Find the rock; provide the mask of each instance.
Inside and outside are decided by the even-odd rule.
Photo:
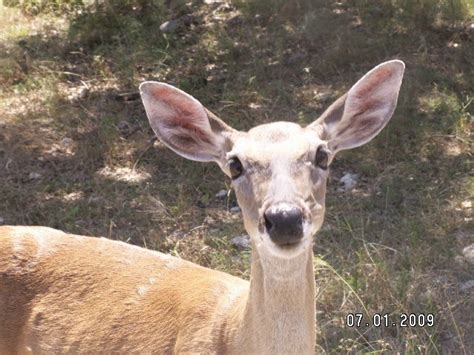
[[[4,218],[2,217],[0,217],[0,225],[4,224]]]
[[[181,21],[177,19],[173,20],[167,21],[160,25],[160,30],[164,33],[169,33],[174,31],[181,25]]]
[[[251,109],[252,109],[256,110],[261,108],[263,106],[255,103],[249,103],[248,107]]]
[[[464,257],[470,264],[474,264],[474,244],[471,244],[463,249],[462,252],[462,253]]]
[[[227,191],[223,189],[224,190],[220,190],[215,196],[215,198],[220,199],[225,199],[227,196]]]
[[[41,178],[43,176],[39,173],[35,172],[31,172],[29,175],[29,179],[34,180]]]
[[[343,184],[343,190],[345,191],[349,191],[353,189],[357,183],[357,180],[359,176],[358,174],[346,173],[345,174],[340,180],[340,183]]]
[[[237,213],[241,212],[241,208],[238,206],[233,206],[235,207],[231,207],[230,210],[231,213]]]
[[[462,283],[460,287],[462,291],[468,291],[470,289],[474,287],[474,279],[472,280],[470,280],[466,282]]]
[[[81,100],[85,99],[88,95],[90,91],[87,87],[81,87],[78,92],[77,94],[77,98],[80,100]]]
[[[231,243],[235,246],[238,248],[236,249],[242,250],[249,249],[250,247],[250,237],[247,235],[240,235],[242,236],[237,236],[231,239]]]
[[[73,139],[66,137],[67,138],[63,138],[61,142],[61,144],[65,146],[69,146],[73,144],[74,140],[73,142]]]
[[[83,86],[84,87],[76,88],[72,88],[71,91],[72,91],[71,94],[68,95],[68,99],[71,101],[76,102],[82,100],[84,100],[88,95],[90,90],[87,87]]]

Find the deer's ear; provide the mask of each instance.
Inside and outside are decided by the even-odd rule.
[[[323,133],[321,138],[328,142],[328,148],[334,153],[340,150],[355,148],[369,142],[383,129],[390,119],[395,109],[402,80],[405,66],[401,60],[393,60],[381,64],[374,68],[365,75],[344,95],[331,105],[321,117],[309,126]]]
[[[234,131],[222,121],[203,107],[199,101],[186,93],[170,85],[157,82],[149,81],[140,84],[140,92],[151,127],[159,139],[170,148],[182,156],[192,160],[203,161],[214,161],[220,163],[225,155],[226,132]]]

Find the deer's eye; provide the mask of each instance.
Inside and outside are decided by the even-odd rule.
[[[235,157],[232,157],[228,162],[231,178],[234,179],[238,178],[243,172],[243,166],[239,159]]]
[[[328,166],[329,152],[328,150],[321,146],[319,147],[318,147],[315,158],[315,165],[320,168],[324,170],[327,170]]]

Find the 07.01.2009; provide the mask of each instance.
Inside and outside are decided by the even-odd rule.
[[[364,320],[364,313],[348,313],[345,318],[345,323],[347,327],[419,327],[423,327],[427,326],[430,327],[434,326],[434,315],[430,313],[426,314],[422,313],[418,314],[412,313],[402,313],[398,315],[386,313],[382,314],[376,313]]]

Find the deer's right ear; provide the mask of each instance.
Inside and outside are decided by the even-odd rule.
[[[142,99],[151,127],[160,140],[179,155],[192,160],[201,161],[214,161],[221,164],[224,159],[228,134],[234,130],[206,109],[199,101],[186,93],[168,84],[150,81],[140,84],[140,91]]]

